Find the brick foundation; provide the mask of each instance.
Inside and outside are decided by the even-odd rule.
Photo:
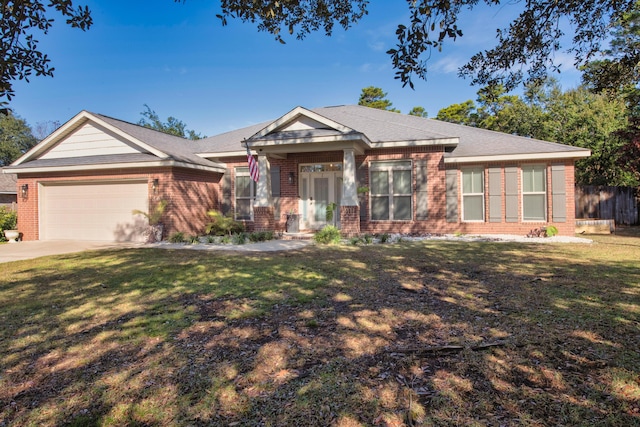
[[[254,207],[254,224],[253,231],[273,231],[275,228],[274,211],[273,207]]]
[[[359,210],[359,206],[341,206],[340,208],[341,234],[346,237],[351,237],[356,236],[360,234],[360,225]]]

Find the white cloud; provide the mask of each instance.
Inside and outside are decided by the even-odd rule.
[[[449,55],[432,64],[434,65],[431,68],[432,71],[447,74],[457,73],[459,68],[467,62],[461,58],[454,55]]]

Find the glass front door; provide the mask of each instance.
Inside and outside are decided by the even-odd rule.
[[[334,225],[340,228],[340,210],[339,208],[342,196],[342,163],[338,164],[326,164],[304,165],[300,167],[300,177],[299,181],[301,198],[300,203],[300,210],[302,217],[303,228],[315,230],[320,229],[328,224]]]

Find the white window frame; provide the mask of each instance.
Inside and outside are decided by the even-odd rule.
[[[548,212],[548,201],[547,168],[547,164],[532,164],[530,165],[525,165],[521,166],[521,201],[522,211],[521,213],[523,222],[530,222],[534,223],[538,222],[547,222]],[[544,218],[528,218],[525,214],[525,198],[527,195],[538,196],[543,194],[543,206]],[[525,192],[525,171],[532,171],[540,168],[543,172],[543,178],[544,191],[535,191]]]
[[[254,217],[254,206],[256,194],[256,186],[254,181],[250,179],[249,167],[236,167],[235,170],[234,195],[234,220],[244,220],[253,221]],[[250,181],[250,197],[239,197],[237,193],[238,185],[238,177],[248,177]],[[238,215],[239,213],[237,200],[248,200],[250,201],[249,206],[250,214],[249,218],[239,218]]]
[[[462,222],[469,222],[480,223],[485,222],[485,208],[486,210],[485,202],[485,169],[482,167],[470,167],[468,168],[462,168],[460,173],[461,173],[461,181],[462,217]],[[482,217],[481,219],[465,219],[465,210],[464,206],[466,197],[480,197],[482,201],[482,209],[481,213]],[[478,173],[482,177],[481,188],[482,192],[465,192],[464,179],[465,173],[471,173],[473,174]]]
[[[413,194],[414,184],[413,161],[410,159],[402,159],[398,160],[387,160],[371,161],[369,167],[369,182],[372,183],[372,172],[388,172],[389,186],[389,193],[385,194],[373,194],[371,189],[369,193],[369,209],[371,221],[405,221],[403,222],[413,221],[414,217],[414,207]],[[393,171],[408,170],[410,173],[410,193],[400,193],[394,194],[393,189]],[[385,196],[389,197],[389,219],[373,219],[372,200],[375,196]],[[393,215],[394,211],[394,197],[409,197],[410,201],[410,218],[406,219],[394,219]]]

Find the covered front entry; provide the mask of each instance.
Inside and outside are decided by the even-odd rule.
[[[299,187],[300,201],[299,211],[301,215],[301,227],[305,229],[317,230],[327,225],[334,225],[340,229],[340,208],[342,200],[343,184],[343,163],[325,163],[323,164],[304,164],[299,167]]]
[[[132,214],[132,210],[148,211],[148,189],[146,181],[91,181],[79,183],[41,183],[40,188],[40,240],[139,241],[145,241],[144,233],[147,227],[147,221],[143,216]]]

